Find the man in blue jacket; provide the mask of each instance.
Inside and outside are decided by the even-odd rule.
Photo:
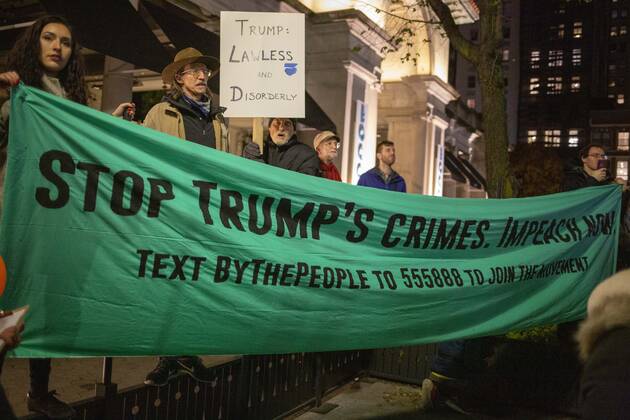
[[[406,192],[406,185],[404,179],[395,171],[391,167],[395,162],[396,158],[395,151],[395,147],[393,142],[386,140],[381,142],[377,145],[376,156],[378,161],[378,165],[363,174],[359,177],[358,185],[400,192]]]

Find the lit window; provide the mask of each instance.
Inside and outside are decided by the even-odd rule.
[[[538,50],[532,50],[530,54],[530,68],[533,69],[538,69],[540,65],[540,51]]]
[[[535,130],[528,130],[527,133],[527,142],[531,144],[531,143],[535,143],[537,140],[537,131]]]
[[[474,98],[469,98],[466,103],[468,108],[473,109],[475,109],[476,105],[476,102]]]
[[[616,86],[616,81],[614,80],[610,80],[608,84],[608,87],[613,88]]]
[[[610,71],[615,71],[617,68],[616,64],[609,64],[608,69]]]
[[[580,76],[572,76],[571,79],[571,83],[570,88],[571,92],[579,92],[581,87],[581,83]]]
[[[628,161],[617,161],[616,166],[616,176],[623,179],[627,181],[628,179]]]
[[[561,137],[560,139],[561,130],[544,130],[544,146],[547,147],[560,147],[560,145]]]
[[[580,47],[572,50],[572,65],[575,66],[579,66],[581,65],[582,55]]]
[[[582,22],[574,22],[573,27],[573,38],[582,38]]]
[[[627,26],[623,25],[619,27],[619,35],[622,36],[627,34]]]
[[[502,58],[504,62],[509,60],[509,49],[503,49],[502,54]]]
[[[551,39],[563,39],[565,34],[565,25],[563,24],[559,24],[558,26],[554,25],[550,27],[550,35]]]
[[[610,31],[610,36],[612,37],[616,37],[618,34],[618,30],[616,26],[611,26]]]
[[[617,149],[621,151],[626,151],[630,150],[630,132],[626,131],[620,131],[617,135]]]
[[[548,77],[547,80],[547,94],[550,95],[558,95],[562,93],[562,77],[556,76],[552,77]]]
[[[569,129],[568,147],[577,148],[579,145],[579,130],[577,129]]]
[[[538,95],[540,90],[540,79],[536,77],[532,78],[530,78],[529,87],[529,94],[532,95]]]
[[[563,51],[561,50],[550,50],[548,54],[548,66],[551,67],[561,67],[563,64]]]
[[[617,104],[624,104],[625,102],[625,95],[623,94],[618,94],[617,97]]]

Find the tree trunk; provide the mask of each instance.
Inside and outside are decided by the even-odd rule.
[[[479,59],[476,64],[481,91],[483,114],[482,126],[486,152],[486,171],[489,198],[511,198],[513,194],[509,165],[507,126],[507,118],[504,75],[502,66],[503,14],[502,0],[479,0],[480,14],[480,30]]]
[[[485,150],[487,185],[487,191],[490,198],[509,198],[513,194],[509,169],[509,160],[508,151],[506,102],[504,92],[503,70],[500,63],[494,64],[488,58],[488,63],[483,59],[478,68],[478,74],[481,87],[481,94],[483,110],[483,119],[482,125],[485,144]]]

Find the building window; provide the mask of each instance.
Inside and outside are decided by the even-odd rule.
[[[617,104],[624,104],[625,102],[625,95],[623,94],[617,94],[617,99],[616,97]]]
[[[621,151],[626,151],[630,150],[630,132],[626,131],[620,131],[617,135],[617,149]]]
[[[624,18],[628,16],[628,12],[627,9],[622,9],[620,14],[622,18],[623,16]]]
[[[548,66],[551,67],[561,67],[563,64],[563,51],[561,50],[550,50],[548,54]]]
[[[577,148],[579,145],[579,130],[577,129],[569,129],[568,147],[574,148]]]
[[[536,143],[537,139],[537,131],[535,130],[528,130],[527,133],[527,141],[529,144],[534,143]]]
[[[618,30],[617,26],[611,26],[609,34],[610,34],[610,37],[616,37],[618,34]]]
[[[613,19],[618,17],[618,13],[617,10],[613,9],[611,12],[611,18],[613,18]]]
[[[627,26],[623,25],[619,27],[619,36],[623,36],[627,34]]]
[[[476,78],[473,74],[472,76],[468,76],[467,83],[467,87],[470,88],[475,88],[476,86]]]
[[[473,109],[477,108],[476,107],[476,100],[473,98],[468,98],[466,102],[468,108]]]
[[[505,48],[507,49],[503,49],[502,54],[502,60],[505,62],[509,60],[509,49]]]
[[[573,27],[573,38],[582,38],[582,22],[574,22]]]
[[[610,88],[614,88],[616,85],[616,80],[612,79],[610,81],[609,79],[608,86]]]
[[[581,83],[580,76],[572,76],[571,79],[571,83],[570,88],[571,92],[579,92],[581,87]]]
[[[544,130],[544,146],[547,147],[560,147],[560,143],[561,139],[560,134],[561,134],[561,130]]]
[[[628,161],[624,161],[618,160],[616,163],[616,177],[622,178],[623,179],[627,181],[628,179]]]
[[[538,95],[540,91],[540,79],[537,77],[533,77],[535,78],[530,78],[529,85],[529,94],[532,95]]]
[[[616,64],[609,64],[608,69],[610,71],[616,71],[617,67]]]
[[[565,35],[565,26],[564,24],[560,24],[558,25],[554,25],[550,27],[550,38],[553,39],[563,39]]]
[[[572,50],[572,65],[575,66],[580,66],[581,64],[582,58],[581,49],[579,48],[577,48]]]
[[[548,77],[547,80],[547,94],[550,95],[558,95],[562,93],[562,77],[558,76],[553,76],[555,77]]]
[[[540,66],[540,51],[538,50],[532,50],[530,54],[530,68],[533,69],[538,69]]]

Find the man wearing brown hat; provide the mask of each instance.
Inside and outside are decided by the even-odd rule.
[[[227,129],[222,113],[226,109],[213,106],[207,83],[218,71],[219,63],[215,58],[203,55],[195,48],[187,48],[177,53],[173,62],[164,68],[162,75],[164,83],[170,85],[170,89],[160,102],[150,109],[144,121],[145,126],[177,137],[219,150],[228,151]],[[177,357],[160,357],[158,364],[152,371],[148,373],[144,382],[146,385],[161,386],[167,384],[170,379],[182,374],[187,374],[199,381],[209,381],[209,371],[198,356],[179,356]]]
[[[173,62],[166,66],[162,72],[162,79],[165,84],[170,85],[170,89],[160,102],[151,108],[147,114],[144,122],[145,126],[177,137],[219,150],[228,151],[229,146],[227,126],[223,117],[224,108],[216,106],[212,103],[211,95],[207,85],[208,80],[218,73],[219,63],[217,59],[213,57],[205,56],[194,48],[187,48],[177,53]]]
[[[316,135],[313,142],[313,146],[317,153],[320,160],[320,168],[322,177],[336,181],[341,181],[340,174],[333,161],[337,156],[340,145],[340,139],[333,131],[322,131]]]

